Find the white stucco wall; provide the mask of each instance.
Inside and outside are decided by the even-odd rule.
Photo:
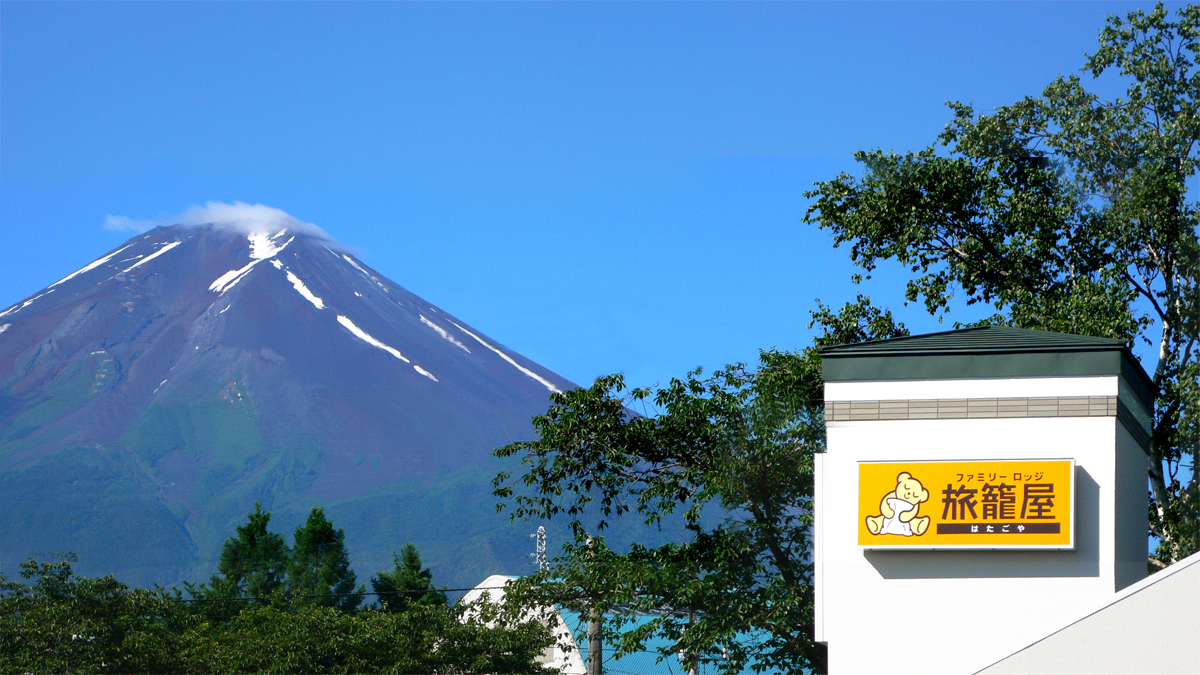
[[[1141,512],[1140,574],[1145,574],[1145,455],[1130,437],[1120,443],[1116,417],[1056,417],[1048,418],[857,421],[828,423],[828,452],[819,458],[815,542],[817,556],[817,637],[828,644],[830,675],[858,673],[918,674],[969,673],[1042,636],[1078,612],[1110,597],[1120,586],[1137,580],[1129,537],[1116,541],[1117,496],[1127,500],[1134,494],[1128,481],[1118,481],[1118,472],[1134,466],[1141,483],[1133,508]],[[858,545],[858,461],[919,460],[1029,459],[1074,458],[1076,462],[1076,548],[1068,551],[945,551],[861,550]],[[826,400],[867,400],[1071,396],[1110,396],[1118,394],[1118,377],[827,383]]]
[[[1150,673],[1200,673],[1200,553],[1195,555],[1114,595],[1110,601],[1040,640],[980,671],[980,675],[1098,675]]]

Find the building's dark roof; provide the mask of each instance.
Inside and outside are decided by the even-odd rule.
[[[1051,351],[1120,351],[1125,345],[1124,341],[1111,339],[1001,326],[982,326],[942,332],[829,347],[821,350],[821,356],[939,354],[968,352],[977,354],[1042,352]]]
[[[930,379],[965,379],[1003,377],[1043,377],[1120,375],[1128,383],[1148,410],[1153,410],[1154,386],[1125,342],[1118,340],[999,326],[984,326],[936,333],[829,347],[819,350],[823,360],[823,375],[826,381],[901,380]]]

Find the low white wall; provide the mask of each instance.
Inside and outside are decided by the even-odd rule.
[[[1200,555],[1196,554],[1114,596],[1111,602],[1031,645],[980,671],[980,675],[1097,675],[1155,673],[1200,673]]]

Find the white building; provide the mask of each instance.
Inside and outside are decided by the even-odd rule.
[[[815,526],[816,640],[828,644],[830,675],[973,673],[1041,639],[1145,576],[1147,567],[1147,447],[1152,403],[1152,384],[1128,349],[1119,341],[999,327],[985,327],[823,349],[828,452],[817,456]]]

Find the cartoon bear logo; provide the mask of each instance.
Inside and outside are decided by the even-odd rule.
[[[883,497],[880,506],[881,515],[867,516],[866,523],[869,531],[874,535],[889,534],[905,536],[920,536],[928,529],[930,518],[926,516],[918,517],[919,505],[928,500],[929,494],[919,481],[911,476],[907,471],[898,475],[896,488]]]

